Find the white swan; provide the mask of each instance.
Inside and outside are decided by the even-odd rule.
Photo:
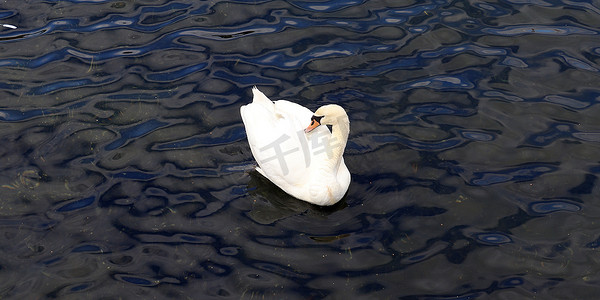
[[[285,100],[271,101],[260,91],[255,86],[253,90],[253,102],[240,108],[240,112],[245,126],[248,140],[252,153],[258,164],[257,171],[290,195],[316,205],[327,206],[337,203],[345,194],[350,183],[350,174],[344,162],[343,155],[349,132],[349,119],[343,108],[332,104],[320,107],[314,114],[307,108]],[[332,132],[325,126],[318,125],[332,125]]]

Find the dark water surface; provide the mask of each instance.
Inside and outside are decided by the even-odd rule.
[[[0,107],[0,298],[7,299],[486,299],[596,299],[600,293],[600,29],[600,6],[594,1],[265,1],[13,1],[1,2],[0,8]],[[314,110],[325,103],[338,103],[347,109],[352,126],[345,157],[353,179],[344,201],[331,208],[318,208],[290,198],[251,170],[254,164],[239,113],[240,106],[250,102],[250,88],[256,85],[273,99],[287,98]]]

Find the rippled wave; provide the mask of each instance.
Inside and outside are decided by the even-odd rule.
[[[376,1],[153,1],[70,1],[6,2],[0,11],[0,202],[1,243],[0,274],[6,274],[0,288],[0,298],[133,297],[172,298],[336,298],[464,299],[487,298],[589,298],[597,289],[597,276],[589,271],[600,243],[596,221],[598,188],[600,127],[598,120],[600,53],[600,7],[592,1],[428,1],[411,4]],[[293,199],[256,174],[238,108],[250,101],[250,88],[255,85],[274,98],[287,98],[313,109],[325,103],[337,103],[347,108],[352,125],[345,160],[354,178],[345,200],[331,208],[319,208]]]

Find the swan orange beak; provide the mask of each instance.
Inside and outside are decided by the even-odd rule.
[[[304,130],[306,134],[307,133],[308,133],[315,129],[317,127],[321,125],[320,122],[321,117],[318,117],[314,116],[311,118],[311,122],[309,126]]]

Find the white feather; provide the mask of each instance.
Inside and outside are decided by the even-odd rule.
[[[241,107],[240,111],[246,130],[248,140],[253,155],[259,166],[256,170],[289,194],[299,199],[318,205],[331,205],[339,201],[344,195],[350,183],[350,173],[345,165],[341,153],[338,158],[332,155],[331,147],[338,145],[345,147],[347,136],[333,136],[325,126],[318,126],[308,134],[303,131],[311,122],[312,112],[306,108],[294,103],[285,100],[271,101],[254,86],[252,103]]]

